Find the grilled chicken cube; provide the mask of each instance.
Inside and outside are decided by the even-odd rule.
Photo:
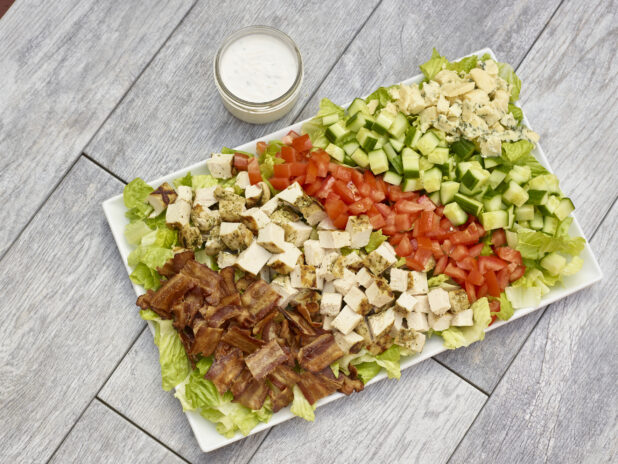
[[[389,309],[376,314],[372,315],[367,318],[368,324],[372,335],[374,340],[379,339],[385,334],[389,334],[394,324],[395,320],[395,313],[393,309]]]
[[[428,320],[426,314],[413,311],[406,316],[406,319],[408,327],[418,332],[425,332],[429,330]]]
[[[373,282],[375,278],[375,276],[370,273],[367,269],[368,268],[363,267],[357,272],[356,276],[356,280],[358,284],[366,288],[368,288]]]
[[[345,354],[349,354],[351,351],[355,351],[359,349],[364,340],[362,336],[353,331],[345,335],[339,332],[334,332],[334,337],[335,341],[338,346]]]
[[[292,286],[296,288],[317,289],[321,288],[321,279],[317,277],[316,267],[302,264],[299,264],[294,267],[290,274],[290,277]]]
[[[393,291],[404,292],[408,289],[408,271],[403,270],[398,268],[392,268],[390,272],[390,286]]]
[[[363,316],[357,313],[350,308],[347,304],[340,312],[332,322],[332,326],[338,330],[343,334],[346,335],[353,331],[363,318]]]
[[[466,309],[455,314],[451,322],[451,326],[473,326],[473,309]]]
[[[352,287],[356,286],[356,276],[353,272],[348,269],[344,269],[342,278],[337,279],[333,282],[335,290],[342,295],[346,295],[352,288]]]
[[[239,222],[242,218],[241,214],[245,209],[245,198],[236,194],[232,191],[224,189],[219,186],[214,190],[215,197],[219,202],[219,211],[223,221],[234,222]]]
[[[337,227],[335,227],[331,219],[327,216],[322,220],[319,223],[317,227],[318,230],[337,230]]]
[[[228,252],[223,251],[218,253],[217,260],[217,266],[221,269],[225,268],[226,267],[232,266],[236,263],[237,257],[236,255]]]
[[[447,329],[450,327],[452,319],[453,319],[453,315],[449,313],[446,313],[440,316],[436,316],[431,310],[428,314],[428,323],[431,329],[435,331],[442,331]]]
[[[189,220],[191,212],[191,204],[185,201],[177,199],[175,203],[169,205],[166,212],[166,223],[169,227],[177,229],[182,229],[184,226],[189,225]]]
[[[206,165],[211,175],[216,178],[221,179],[231,179],[233,172],[232,168],[234,155],[232,154],[213,153],[210,158],[206,160]]]
[[[304,251],[305,260],[307,264],[315,266],[321,266],[325,256],[325,250],[320,244],[318,240],[306,240],[303,245]]]
[[[177,194],[171,185],[165,182],[147,196],[147,200],[149,204],[153,207],[154,211],[152,216],[155,217],[162,213],[166,209],[168,205],[174,203],[177,198]]]
[[[339,249],[344,247],[348,247],[351,245],[351,241],[350,234],[344,231],[334,230],[336,231],[318,231],[318,233],[320,244],[323,248],[332,249]]]
[[[326,281],[332,281],[336,279],[343,278],[345,268],[343,264],[344,260],[343,256],[336,252],[328,252],[325,256],[319,269],[320,276]]]
[[[205,209],[209,208],[217,203],[217,200],[214,193],[217,186],[211,186],[213,187],[208,187],[197,189],[195,193],[195,197],[193,203],[194,209],[197,205],[201,205]]]
[[[303,195],[294,202],[294,206],[299,210],[309,225],[314,226],[327,217],[326,212],[322,208],[319,203],[304,193]]]
[[[246,225],[254,234],[257,234],[260,229],[267,225],[270,221],[269,217],[262,211],[259,208],[255,207],[244,211],[241,214],[241,219],[242,223]]]
[[[428,299],[427,295],[415,295],[416,300],[416,304],[414,306],[413,310],[417,312],[424,313],[428,313],[430,312],[430,308]]]
[[[204,249],[207,255],[212,256],[216,255],[225,248],[225,245],[221,239],[220,234],[220,227],[221,226],[217,225],[212,228],[207,237],[205,243],[205,247]]]
[[[427,276],[426,272],[410,271],[408,275],[409,276],[408,285],[408,289],[413,295],[424,294],[428,292]]]
[[[288,303],[299,293],[298,290],[291,285],[290,277],[281,275],[274,278],[270,283],[271,287],[280,295],[280,299],[278,302],[279,307],[283,308],[287,307]]]
[[[187,224],[182,227],[179,232],[178,237],[179,243],[183,248],[192,249],[199,248],[203,245],[203,240],[202,235],[199,228]]]
[[[332,322],[335,318],[336,317],[327,316],[323,316],[322,321],[322,327],[325,331],[326,330],[330,331],[334,329],[332,326]]]
[[[201,231],[205,233],[210,231],[214,227],[221,224],[221,218],[220,214],[218,210],[211,210],[205,207],[200,204],[195,205],[191,212],[191,220]]]
[[[277,194],[276,197],[285,202],[293,206],[297,200],[303,197],[304,193],[302,188],[298,182],[295,182]]]
[[[320,313],[324,315],[333,317],[338,315],[341,309],[342,303],[342,295],[338,293],[323,292],[321,301],[320,306]]]
[[[412,312],[417,302],[417,300],[414,296],[407,292],[403,292],[396,301],[396,309],[403,313],[407,313]]]
[[[280,274],[289,274],[296,266],[302,254],[298,248],[289,242],[284,242],[283,252],[272,255],[266,264],[273,270]]]
[[[187,203],[192,204],[193,202],[193,192],[191,188],[191,187],[183,185],[181,185],[180,187],[179,185],[177,192],[178,196],[177,201],[180,200],[186,201]]]
[[[277,209],[279,206],[279,199],[276,197],[274,197],[264,203],[260,208],[262,211],[270,217]],[[245,195],[247,196],[247,191],[249,188],[245,191]]]
[[[379,308],[383,307],[394,300],[394,296],[392,290],[384,279],[378,278],[366,289],[366,295],[370,304]]]
[[[239,171],[237,175],[235,181],[235,185],[244,190],[249,186],[251,185],[249,177],[248,171]]]
[[[352,287],[349,292],[345,295],[343,299],[348,306],[354,311],[365,316],[372,308],[367,297],[364,292],[357,287]]]
[[[285,250],[285,232],[281,227],[274,223],[270,222],[263,228],[259,230],[257,241],[259,245],[263,247],[272,253],[283,253]]]
[[[451,308],[451,312],[456,313],[466,310],[470,307],[470,303],[467,295],[464,289],[456,289],[448,292]]]
[[[257,185],[250,185],[245,188],[244,194],[246,201],[247,207],[252,207],[257,205],[260,201],[262,199],[263,191],[260,185],[256,184]],[[272,211],[269,213],[272,214]]]
[[[221,239],[226,246],[232,250],[242,250],[248,247],[253,241],[253,234],[244,224],[232,222],[222,222],[220,226],[220,235]]]
[[[336,291],[335,287],[333,282],[324,282],[322,288],[322,292],[335,293]]]
[[[416,331],[412,329],[402,329],[399,333],[395,339],[395,343],[400,346],[407,348],[413,352],[421,352],[424,346],[426,339],[425,335]]]
[[[364,317],[359,323],[355,329],[355,332],[362,336],[364,340],[365,343],[367,344],[371,343],[371,334],[367,322]]]
[[[287,224],[283,224],[282,227],[285,232],[285,237],[286,241],[293,243],[296,247],[302,247],[305,242],[309,239],[312,231],[313,231],[312,227],[301,221],[297,221],[295,222],[288,222]]]
[[[344,266],[354,271],[360,270],[363,264],[363,260],[359,254],[355,252],[352,252],[345,256],[344,261]]]
[[[237,267],[254,276],[258,275],[262,268],[270,258],[271,254],[265,249],[259,246],[254,240],[249,247],[242,252],[239,256],[236,263]]]
[[[384,241],[378,248],[367,255],[364,260],[365,265],[374,275],[379,275],[395,263],[397,260],[396,256],[389,244]]]
[[[373,228],[367,215],[362,215],[358,216],[350,216],[347,223],[345,231],[349,233],[351,242],[350,246],[353,248],[361,248],[366,246],[369,242],[371,233]]]
[[[429,291],[428,295],[428,299],[431,312],[437,316],[440,316],[447,312],[451,307],[448,293],[444,289],[440,288],[436,288]]]

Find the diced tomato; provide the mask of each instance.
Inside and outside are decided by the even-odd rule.
[[[381,232],[385,235],[391,236],[395,235],[398,231],[394,224],[388,224],[388,220],[385,225],[381,228]]]
[[[312,183],[309,183],[308,174],[305,180],[306,184],[304,188],[306,194],[310,196],[313,196],[321,189],[323,182],[322,180],[318,179]]]
[[[417,240],[418,248],[421,248],[428,251],[432,251],[432,240],[427,237],[418,237]]]
[[[467,281],[465,283],[465,288],[468,298],[471,303],[475,302],[477,300],[476,291],[475,287],[474,286],[471,282]]]
[[[452,263],[449,262],[446,267],[443,273],[451,277],[456,280],[461,282],[465,281],[467,275],[465,271],[459,268]]]
[[[387,190],[388,185],[383,179],[383,177],[379,176],[381,177],[376,177],[376,185],[379,190],[385,195],[385,199],[388,192],[388,188]]]
[[[371,200],[367,198],[363,198],[349,205],[349,211],[351,215],[359,215],[368,211],[373,204]]]
[[[305,183],[306,176],[304,175],[299,175],[301,176],[293,177],[292,179],[292,183],[296,182],[300,185],[303,186]]]
[[[470,256],[475,257],[481,256],[480,255],[484,245],[483,243],[479,243],[479,244],[469,247],[468,251]]]
[[[376,179],[372,172],[368,170],[365,170],[363,174],[364,180],[364,182],[370,186],[373,189],[377,188]]]
[[[410,256],[413,251],[413,249],[409,239],[407,236],[403,236],[403,237],[399,243],[396,247],[395,250],[398,256],[405,257]]]
[[[423,271],[425,266],[421,263],[417,261],[414,257],[410,257],[406,258],[406,264],[408,268],[418,271]]]
[[[454,246],[449,239],[445,239],[441,246],[441,247],[444,253],[448,256],[451,254],[454,248]]]
[[[331,191],[333,186],[335,182],[335,178],[328,176],[324,181],[321,186],[320,190],[317,191],[315,195],[319,198],[326,198]]]
[[[448,257],[445,255],[438,259],[435,267],[433,271],[434,275],[438,275],[444,273],[444,271],[448,262]]]
[[[484,275],[485,280],[488,286],[488,292],[491,296],[498,297],[500,296],[501,290],[495,272],[489,269]]]
[[[347,213],[342,213],[334,219],[332,219],[333,225],[339,229],[345,229],[349,216]]]
[[[306,182],[309,184],[313,184],[317,179],[317,167],[316,163],[312,160],[308,162],[306,173]],[[307,193],[310,195],[312,194]]]
[[[283,190],[288,187],[292,183],[290,179],[289,178],[277,177],[272,177],[269,181],[273,187],[277,190]]]
[[[479,267],[479,271],[484,274],[489,270],[494,271],[498,271],[506,267],[508,263],[494,256],[479,256],[478,259]]]
[[[329,198],[325,203],[324,207],[328,215],[333,221],[340,215],[347,212],[347,205],[342,201],[338,199]]]
[[[357,187],[359,192],[359,193],[362,197],[371,198],[371,187],[367,184],[361,184],[361,185]]]
[[[504,246],[506,243],[506,234],[504,230],[505,229],[497,229],[492,232],[492,236],[491,241],[494,246],[499,247]]]
[[[464,259],[469,254],[468,251],[467,247],[466,247],[462,245],[458,245],[451,251],[450,255],[455,261],[459,261]]]
[[[298,153],[293,147],[289,146],[283,146],[281,149],[281,156],[287,163],[291,163],[297,161],[298,161],[299,157]]]
[[[406,231],[410,229],[411,228],[411,224],[410,217],[406,214],[396,214],[395,219],[395,226],[397,230],[402,231]]]
[[[477,263],[475,258],[469,256],[465,256],[462,260],[456,262],[456,265],[462,269],[466,270],[467,271],[477,270],[478,268]],[[481,285],[479,284],[474,284],[477,285]]]
[[[267,144],[266,142],[260,141],[256,143],[256,151],[257,155],[261,155],[265,153],[268,145]]]
[[[501,290],[503,290],[509,285],[510,281],[509,276],[510,278],[510,271],[506,268],[504,268],[497,273],[497,283]]]
[[[407,237],[407,235],[403,233],[396,233],[396,234],[390,237],[388,241],[393,246],[397,246],[404,237]]]
[[[369,217],[370,223],[371,223],[373,228],[376,230],[380,229],[386,225],[386,222],[384,218],[381,214],[377,214]]]
[[[487,295],[488,293],[488,287],[486,283],[482,284],[477,290],[476,295],[477,293],[477,298],[481,298]]]
[[[234,167],[239,171],[246,171],[248,166],[249,158],[248,156],[242,153],[235,153],[234,156]]]
[[[346,183],[352,180],[352,173],[353,169],[349,167],[343,166],[339,165],[341,166],[338,166],[336,177]]]
[[[471,269],[468,275],[468,281],[476,286],[480,286],[484,284],[485,280],[482,274],[476,269]]]
[[[444,230],[449,232],[453,230],[453,226],[449,219],[445,217],[443,217],[440,221],[440,227]]]
[[[375,206],[378,211],[385,217],[391,214],[392,212],[391,208],[387,205],[383,203],[375,203]]]
[[[405,200],[401,199],[395,203],[395,208],[398,212],[411,214],[412,213],[417,213],[423,211],[424,209],[422,205],[414,201],[410,200]]]
[[[445,255],[438,241],[436,241],[432,240],[432,252],[435,258],[439,259],[445,256]]]
[[[312,148],[312,144],[310,138],[308,134],[306,134],[296,138],[292,141],[292,145],[297,151],[301,152],[310,150]]]
[[[370,191],[370,196],[375,203],[379,203],[383,201],[385,198],[385,193],[378,189],[374,189]]]
[[[419,220],[417,224],[419,234],[423,235],[432,230],[433,224],[433,220],[434,214],[430,211],[422,211]]]
[[[288,178],[292,176],[291,169],[291,164],[276,164],[273,169],[274,173],[274,177],[284,178]]]
[[[522,257],[520,252],[511,248],[507,246],[503,246],[505,247],[496,248],[495,253],[502,259],[511,263],[515,263],[519,265],[523,265]]]
[[[293,130],[290,130],[287,135],[294,139],[300,136],[298,133]]]
[[[521,278],[525,274],[525,270],[526,270],[525,266],[518,266],[510,275],[509,280],[512,282],[517,280]]]
[[[417,199],[418,203],[422,205],[426,211],[433,211],[436,209],[436,205],[425,195],[423,195]]]
[[[341,198],[346,204],[352,204],[355,200],[354,196],[352,192],[346,185],[342,180],[336,180],[333,186],[333,191],[338,194]]]
[[[249,175],[250,183],[254,185],[263,180],[262,178],[257,158],[251,158],[248,163],[247,170]]]

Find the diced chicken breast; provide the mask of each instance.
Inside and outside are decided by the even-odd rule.
[[[281,225],[285,232],[285,237],[286,241],[293,243],[296,247],[302,247],[305,242],[309,239],[313,228],[305,223],[301,221],[292,222],[284,223]]]
[[[349,247],[351,244],[351,240],[350,235],[348,232],[336,230],[337,231],[318,231],[318,233],[320,244],[323,248],[335,249],[339,249],[345,247]]]
[[[473,326],[473,309],[467,309],[460,312],[456,313],[451,321],[452,326]]]
[[[333,282],[325,282],[323,283],[322,292],[335,293],[336,291],[335,287]]]
[[[257,243],[272,253],[284,253],[286,243],[284,230],[279,226],[271,222],[260,229],[258,233]]]
[[[336,291],[342,295],[346,295],[356,284],[356,276],[353,272],[348,269],[344,269],[344,273],[342,278],[334,280],[333,284]]]
[[[414,306],[413,310],[417,312],[424,313],[428,313],[430,312],[430,308],[428,299],[427,295],[415,295],[416,300],[416,304]]]
[[[344,261],[344,266],[352,270],[357,271],[361,268],[363,264],[363,260],[358,253],[354,252],[352,252],[345,256]]]
[[[428,320],[426,314],[413,311],[406,316],[406,319],[408,327],[416,331],[421,332],[425,332],[429,330]]]
[[[255,276],[257,276],[263,267],[272,255],[267,250],[263,248],[254,241],[253,241],[250,246],[239,255],[236,265],[241,269]]]
[[[259,184],[250,185],[245,188],[244,196],[246,200],[247,206],[251,207],[258,204],[262,198],[263,194],[263,190]],[[275,200],[273,209],[269,212],[264,210],[265,205],[260,208],[268,215],[272,214],[276,208],[279,200]]]
[[[371,335],[368,324],[367,323],[364,317],[359,323],[355,329],[355,332],[362,336],[364,340],[365,343],[371,343]]]
[[[327,281],[332,281],[339,278],[342,278],[344,273],[345,268],[343,265],[344,257],[335,251],[331,251],[326,253],[319,268],[319,273],[322,278]]]
[[[245,189],[249,186],[251,185],[248,173],[247,171],[239,171],[236,177],[235,184],[236,185],[243,190]]]
[[[227,247],[233,250],[242,250],[248,247],[253,241],[253,235],[249,229],[241,223],[229,222],[222,222],[220,228],[220,238]]]
[[[413,352],[421,352],[424,346],[426,339],[425,335],[414,330],[409,328],[401,331],[395,339],[395,343],[399,345],[408,349]]]
[[[301,186],[298,182],[295,182],[277,194],[276,197],[285,202],[293,206],[298,199],[303,197],[304,193]]]
[[[254,207],[241,213],[241,221],[253,232],[257,234],[259,230],[267,225],[270,221],[269,217],[262,211],[258,207]]]
[[[470,307],[470,303],[467,295],[464,289],[456,289],[448,292],[452,312],[455,313],[466,310]]]
[[[222,251],[218,253],[217,260],[217,264],[220,269],[222,269],[226,267],[233,266],[236,262],[237,256],[231,253]]]
[[[370,304],[379,308],[380,308],[390,303],[395,299],[393,293],[388,285],[385,280],[381,279],[375,279],[372,285],[367,288],[365,293]]]
[[[363,316],[353,311],[350,307],[346,305],[340,312],[332,322],[332,326],[338,330],[343,334],[346,335],[353,331],[363,318]]]
[[[307,264],[315,266],[321,266],[325,255],[325,251],[318,240],[308,240],[304,242],[304,250],[305,260]]]
[[[196,204],[198,205],[194,206],[191,212],[191,219],[194,224],[200,229],[200,231],[205,233],[210,231],[214,227],[221,224],[221,219],[220,214],[218,210],[211,210],[202,206],[201,204]]]
[[[317,227],[318,230],[337,230],[337,229],[332,222],[332,221],[328,216],[319,222],[319,223]]]
[[[323,292],[321,301],[320,306],[320,313],[324,315],[331,316],[337,316],[341,310],[342,302],[342,295],[338,293]]]
[[[166,213],[166,224],[172,228],[181,229],[185,226],[189,224],[189,220],[191,212],[191,204],[183,200],[176,199],[176,202],[168,206]]]
[[[428,323],[431,329],[435,331],[442,331],[447,329],[450,327],[453,316],[452,314],[448,313],[438,316],[435,315],[431,312],[429,312],[427,318],[428,316]]]
[[[212,187],[208,187],[202,188],[196,190],[193,204],[195,208],[195,206],[200,205],[206,209],[216,204],[218,200],[215,197],[214,193],[216,186]]]
[[[369,242],[371,233],[373,228],[367,215],[362,215],[360,216],[352,216],[349,218],[345,229],[348,233],[350,237],[350,246],[353,248],[358,249],[366,246]]]
[[[319,289],[321,285],[316,272],[316,268],[312,266],[300,264],[295,266],[293,270],[291,271],[290,276],[292,286],[296,288]]]
[[[367,318],[367,321],[374,339],[378,339],[385,334],[388,334],[393,326],[395,321],[395,314],[392,308],[381,312],[377,314],[372,315]]]
[[[326,213],[322,208],[320,204],[312,198],[305,194],[304,194],[295,201],[294,205],[301,213],[309,225],[314,226],[327,217]]]
[[[336,317],[327,316],[323,316],[322,321],[322,326],[324,330],[329,330],[329,331],[334,329],[332,326],[332,322],[335,318]]]
[[[357,272],[356,276],[356,280],[358,284],[366,288],[367,288],[373,283],[375,276],[372,275],[367,269],[368,268],[363,267]]]
[[[409,272],[398,268],[392,268],[390,272],[390,284],[391,290],[401,292],[405,292],[408,287],[408,276]]]
[[[349,292],[345,295],[343,299],[348,306],[354,311],[360,314],[365,315],[372,309],[367,297],[364,292],[357,287],[352,287]]]
[[[358,347],[364,340],[362,336],[353,331],[345,335],[339,332],[334,332],[334,338],[336,343],[341,350],[346,354],[350,353],[350,351]]]
[[[436,315],[439,316],[445,313],[451,308],[448,292],[441,288],[436,288],[429,291],[428,295],[428,299],[431,312]]]
[[[206,160],[206,164],[208,169],[213,177],[221,179],[230,179],[232,176],[233,154],[229,154],[213,153],[210,158]]]
[[[270,283],[271,286],[281,297],[278,303],[279,307],[285,308],[292,299],[298,294],[298,290],[294,288],[291,284],[289,276],[276,276]]]
[[[288,242],[284,242],[284,251],[281,253],[273,254],[267,263],[268,266],[279,274],[289,274],[296,266],[302,253],[296,246]]]
[[[365,266],[377,276],[394,264],[397,260],[396,256],[392,248],[388,242],[383,242],[378,248],[367,255],[364,260]]]
[[[417,302],[417,300],[414,296],[407,292],[403,292],[396,301],[396,308],[402,312],[407,313],[412,312]]]
[[[166,209],[168,205],[174,203],[178,197],[177,194],[169,183],[165,182],[147,196],[147,200],[149,204],[153,207],[154,211],[152,216],[155,217],[162,213]]]
[[[422,294],[426,294],[428,291],[427,276],[426,272],[410,271],[409,275],[408,288],[413,295]]]
[[[178,197],[177,201],[180,200],[186,201],[187,203],[192,204],[193,200],[193,192],[191,188],[191,187],[183,185],[182,185],[178,187],[177,191]]]

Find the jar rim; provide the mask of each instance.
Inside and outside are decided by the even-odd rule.
[[[255,25],[242,28],[228,35],[217,52],[213,63],[215,82],[220,91],[230,102],[242,108],[246,108],[257,111],[265,109],[273,109],[287,102],[299,90],[303,77],[303,65],[302,56],[295,42],[286,34],[280,30],[270,26],[260,25]],[[221,76],[220,69],[220,61],[223,54],[228,46],[240,38],[255,33],[264,33],[276,37],[288,45],[296,55],[297,61],[297,66],[296,77],[291,87],[280,96],[273,100],[262,102],[253,102],[240,98],[228,89],[225,85]]]

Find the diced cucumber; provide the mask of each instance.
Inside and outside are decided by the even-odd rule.
[[[470,162],[464,161],[465,162],[460,162],[457,164],[456,173],[459,178],[463,177],[463,175],[474,165]]]
[[[512,205],[508,208],[507,212],[508,218],[507,229],[511,229],[513,227],[515,220],[515,215],[514,211],[515,207]]]
[[[375,174],[380,174],[387,171],[389,166],[388,159],[383,149],[378,149],[369,152],[368,154],[370,167],[371,171]]]
[[[363,168],[366,168],[369,164],[369,158],[366,152],[361,149],[362,148],[357,148],[351,156],[351,159],[359,166]]]
[[[341,147],[337,146],[332,143],[331,143],[326,147],[325,151],[334,159],[340,162],[343,162],[345,153],[344,152],[344,151]]]
[[[489,185],[494,189],[495,189],[503,182],[507,175],[506,173],[498,169],[494,169],[491,173],[489,178],[488,181]]]
[[[434,166],[434,164],[428,161],[427,158],[421,156],[419,159],[419,168],[421,171],[425,171],[433,168]]]
[[[475,193],[473,190],[469,189],[462,183],[460,183],[459,190],[459,192],[463,194],[471,197],[475,195]]]
[[[392,171],[387,171],[384,175],[383,179],[386,182],[393,185],[400,185],[402,181],[402,176]]]
[[[493,195],[483,200],[484,207],[486,211],[495,211],[502,210],[506,209],[502,201],[502,195],[493,193]]]
[[[339,141],[351,132],[344,126],[343,121],[338,121],[327,128],[325,132],[325,136],[327,137],[330,142],[335,143]]]
[[[567,264],[566,258],[555,252],[548,254],[540,260],[540,266],[547,270],[550,274],[555,275],[559,275]]]
[[[357,165],[357,164],[349,155],[345,154],[344,153],[344,158],[343,162],[344,164],[352,167],[356,167]]]
[[[488,181],[490,176],[490,172],[482,169],[469,168],[461,178],[461,182],[469,189],[473,190],[481,186],[485,185]]]
[[[572,202],[569,198],[562,198],[558,206],[554,211],[554,215],[561,221],[568,217],[575,208]]]
[[[445,205],[452,202],[454,198],[456,193],[458,193],[459,187],[459,183],[452,181],[441,182],[440,191],[440,195],[441,203]]]
[[[365,151],[369,151],[373,150],[377,142],[378,138],[376,134],[366,128],[361,128],[356,135],[356,139],[360,145]]]
[[[428,156],[428,160],[433,163],[441,165],[446,164],[449,158],[449,152],[448,148],[436,147]]]
[[[379,112],[372,127],[372,129],[377,133],[382,135],[387,134],[390,128],[393,124],[395,120],[396,115],[387,110],[384,109]]]
[[[402,189],[404,192],[417,191],[422,189],[423,187],[422,182],[420,178],[406,178],[403,180]]]
[[[474,153],[475,147],[474,143],[470,141],[464,139],[460,139],[452,144],[451,143],[450,150],[461,159],[464,160],[471,156]]]
[[[451,223],[455,226],[461,225],[465,223],[468,219],[468,215],[462,208],[458,203],[454,202],[446,205],[443,211],[444,216],[448,218]]]
[[[356,132],[365,126],[366,119],[364,113],[357,113],[346,121],[346,128],[353,132]]]
[[[482,213],[480,219],[484,229],[486,230],[490,230],[502,228],[507,228],[508,224],[508,215],[506,211],[502,210],[492,211]]]
[[[528,192],[529,198],[527,203],[534,205],[541,205],[546,203],[549,197],[549,193],[547,191],[530,189]]]
[[[403,170],[402,161],[400,156],[388,141],[382,148],[386,154],[387,158],[388,158],[389,162],[397,174],[403,175]]]
[[[552,174],[545,174],[532,178],[528,183],[528,188],[538,190],[545,190],[551,193],[560,193],[559,184],[557,177]]]
[[[410,148],[406,146],[402,151],[401,158],[402,156],[402,165],[404,174],[406,177],[417,178],[419,177],[419,161],[420,155]]]
[[[440,169],[436,167],[430,169],[423,172],[421,176],[423,187],[428,193],[434,192],[440,190],[441,181],[442,177],[442,173]]]
[[[456,193],[454,197],[455,202],[465,211],[470,214],[474,216],[478,217],[483,210],[483,204],[479,201],[469,197],[460,193]]]
[[[405,146],[403,140],[392,138],[391,137],[390,142],[393,147],[397,152],[401,152]]]
[[[530,228],[534,229],[535,230],[540,230],[543,228],[544,222],[543,216],[541,212],[537,210],[534,211],[534,216],[532,220],[530,220]]]
[[[502,182],[497,186],[492,189],[497,193],[499,193],[504,194],[504,193],[508,188],[509,184],[505,182]]]
[[[393,122],[391,126],[388,131],[393,137],[397,138],[405,134],[409,126],[409,122],[403,113],[397,113]]]
[[[506,201],[519,207],[526,203],[528,199],[528,193],[519,185],[513,181],[510,181],[507,190],[504,192],[503,197]]]
[[[350,156],[359,148],[359,144],[355,141],[351,141],[343,145],[342,147],[346,155]]]
[[[412,126],[407,130],[404,142],[405,145],[416,150],[418,142],[422,136],[422,132],[417,127]]]
[[[490,169],[502,164],[502,159],[499,157],[488,157],[483,159],[483,165],[485,169]]]
[[[514,165],[510,171],[507,177],[507,181],[511,180],[521,185],[529,181],[531,177],[531,168],[528,166],[524,166]]]
[[[371,129],[374,123],[375,123],[375,119],[373,116],[369,115],[366,115],[364,116],[365,120],[365,128],[370,129]]]
[[[329,126],[339,121],[339,114],[337,113],[332,113],[334,114],[327,115],[322,117],[322,124],[325,126]]]
[[[538,205],[538,208],[544,216],[548,216],[553,214],[558,207],[560,203],[560,199],[554,195],[550,195],[545,203],[541,205]]]
[[[542,231],[552,236],[556,233],[559,223],[558,219],[552,216],[545,216]]]
[[[363,99],[357,98],[350,104],[350,105],[347,110],[348,114],[352,116],[360,112],[369,115],[370,113],[367,104]]]
[[[526,204],[515,209],[515,216],[518,222],[521,221],[529,221],[533,220],[534,216],[534,207],[530,204]]]
[[[517,233],[509,230],[505,230],[506,235],[507,245],[512,248],[516,249],[518,242],[518,237]]]
[[[440,192],[438,191],[432,193],[428,196],[430,200],[432,200],[433,203],[439,206],[442,205],[440,198]]]
[[[421,137],[417,143],[417,148],[423,155],[427,156],[437,147],[441,140],[432,132],[427,132]]]

